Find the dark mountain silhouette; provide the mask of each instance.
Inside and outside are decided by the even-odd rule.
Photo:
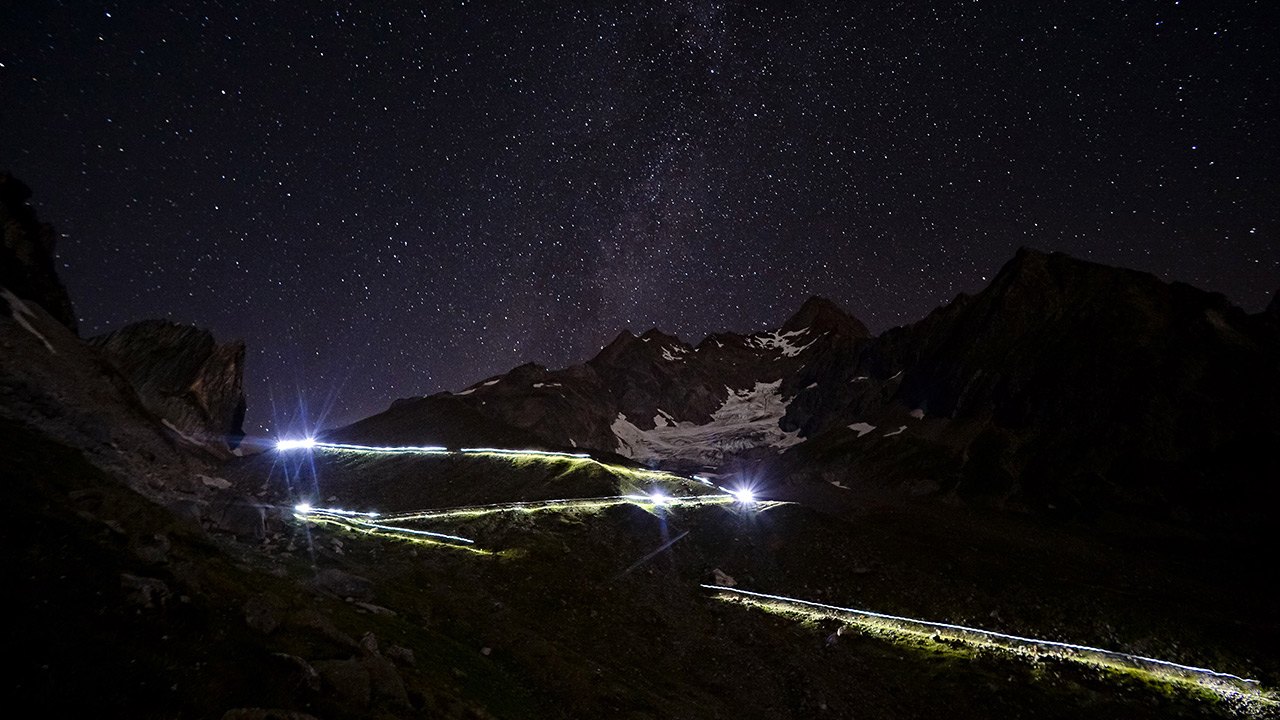
[[[1121,507],[1169,515],[1229,513],[1221,499],[1273,498],[1271,478],[1280,476],[1274,448],[1280,439],[1280,334],[1269,313],[1250,316],[1218,295],[1137,272],[1023,248],[978,295],[962,296],[919,321],[872,338],[860,322],[823,298],[812,298],[777,330],[749,335],[713,334],[694,346],[655,329],[638,336],[625,331],[585,364],[555,371],[531,364],[481,382],[452,397],[494,423],[528,432],[542,445],[616,451],[652,463],[711,469],[734,457],[766,460],[793,483],[802,478],[1089,515]],[[380,427],[394,428],[403,405],[375,418]],[[449,417],[448,407],[439,396],[431,407]],[[775,425],[776,433],[761,433],[761,421]]]

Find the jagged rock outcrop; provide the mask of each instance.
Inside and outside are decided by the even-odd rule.
[[[33,301],[73,332],[77,331],[76,317],[67,291],[56,273],[54,257],[56,237],[52,226],[39,222],[34,210],[27,202],[32,193],[29,187],[8,173],[0,172],[0,226],[3,230],[3,245],[0,249],[0,284],[18,297]]]
[[[246,406],[243,385],[244,343],[237,341],[219,344],[207,330],[160,320],[149,320],[130,325],[118,331],[90,339],[89,343],[98,349],[130,380],[146,407],[188,438],[213,447],[236,448],[244,434],[242,427]]]

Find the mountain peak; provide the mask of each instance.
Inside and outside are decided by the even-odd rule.
[[[819,333],[830,333],[851,338],[864,338],[870,336],[870,332],[861,321],[845,312],[831,300],[820,296],[811,296],[801,307],[799,311],[783,324],[781,331],[788,332],[809,328]]]

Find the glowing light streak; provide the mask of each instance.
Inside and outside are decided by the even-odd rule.
[[[449,454],[490,455],[502,457],[542,459],[595,464],[612,472],[642,478],[667,482],[688,483],[695,480],[669,472],[630,467],[606,463],[596,459],[585,453],[573,453],[531,449],[465,448],[455,451],[441,446],[373,446],[319,441],[312,438],[296,440],[279,440],[275,447],[281,451],[304,449],[309,450],[317,449],[382,454],[428,454],[445,455]],[[699,478],[695,481],[712,487],[716,487],[704,478]]]
[[[324,510],[313,509],[307,513],[300,513],[296,516],[303,521],[325,521],[368,533],[380,532],[400,536],[416,536],[407,539],[428,538],[439,540],[446,540],[474,546],[474,540],[450,534],[396,527],[378,523],[374,523],[358,519],[359,516],[369,516],[363,513],[335,512]]]
[[[1026,649],[1067,660],[1110,667],[1117,666],[1145,671],[1166,678],[1193,682],[1220,692],[1238,695],[1249,695],[1275,705],[1275,698],[1264,696],[1257,681],[1226,673],[1164,660],[1076,644],[1024,637],[947,623],[922,620],[835,606],[793,598],[713,585],[702,584],[703,588],[714,591],[722,599],[736,598],[766,607],[831,618],[859,625],[883,626],[917,635],[946,637],[973,645],[996,647],[1008,650]]]
[[[356,517],[368,517],[370,518],[379,517],[379,512],[364,512],[333,508],[314,508],[308,503],[303,503],[295,506],[295,510],[298,514],[323,513]]]
[[[390,454],[401,453],[441,454],[450,452],[447,448],[434,446],[367,446],[343,443],[322,442],[310,438],[303,440],[282,440],[277,442],[276,449],[283,451],[298,449],[323,449],[353,451]]]
[[[486,454],[532,456],[559,458],[591,459],[588,453],[572,453],[527,449],[472,448],[464,448],[459,451],[466,454]]]
[[[468,506],[431,510],[385,516],[381,519],[385,522],[408,522],[418,520],[431,520],[444,518],[474,516],[502,512],[528,512],[553,510],[593,509],[624,504],[652,502],[652,497],[647,495],[621,495],[590,498],[574,498]],[[730,495],[705,495],[668,498],[667,506],[694,506],[714,504],[726,504],[734,501]]]

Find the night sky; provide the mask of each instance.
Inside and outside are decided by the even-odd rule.
[[[454,389],[531,360],[557,368],[586,360],[622,329],[660,328],[694,342],[710,331],[777,328],[812,293],[831,297],[877,332],[915,320],[962,292],[977,292],[1021,244],[1135,268],[1223,293],[1250,312],[1260,311],[1280,284],[1280,112],[1276,86],[1280,24],[1274,2],[1029,2],[629,3],[452,2],[153,2],[99,3],[38,0],[0,8],[0,165],[31,185],[39,217],[59,229],[59,266],[87,336],[147,317],[168,317],[248,342],[249,432],[275,432],[305,405],[308,422],[343,423],[380,411],[394,398]]]

